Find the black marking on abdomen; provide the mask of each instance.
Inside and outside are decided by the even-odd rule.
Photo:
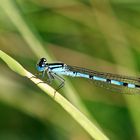
[[[91,75],[88,76],[90,77],[88,78],[93,79],[93,76]]]
[[[123,83],[123,86],[128,86],[128,83]]]
[[[140,88],[140,85],[135,85],[136,88]]]
[[[73,74],[77,75],[77,72],[73,71]]]
[[[111,79],[106,79],[107,84],[108,83],[111,83]]]

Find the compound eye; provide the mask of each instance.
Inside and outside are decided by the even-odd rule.
[[[38,63],[38,64],[40,67],[44,67],[47,63],[47,62],[46,58],[41,58]]]
[[[40,71],[44,71],[47,64],[47,62],[46,58],[42,58],[38,61],[37,66],[37,70]]]
[[[47,62],[46,58],[41,58],[40,60],[44,62]]]

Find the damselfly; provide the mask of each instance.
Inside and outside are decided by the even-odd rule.
[[[96,71],[74,66],[71,66],[64,63],[48,63],[46,59],[45,58],[41,58],[37,64],[37,70],[40,72],[42,72],[42,77],[46,76],[45,75],[45,72],[48,76],[48,82],[51,83],[54,79],[58,79],[61,82],[58,88],[59,89],[63,87],[65,82],[65,80],[59,75],[63,75],[75,77],[79,77],[86,78],[91,80],[97,85],[101,87],[106,87],[104,88],[108,89],[121,93],[126,93],[131,94],[136,93],[140,93],[140,80],[139,78],[126,76],[116,74],[101,72]]]

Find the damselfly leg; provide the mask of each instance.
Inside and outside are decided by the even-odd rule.
[[[57,91],[61,89],[64,85],[65,84],[65,80],[60,76],[55,73],[51,72],[51,74],[54,78],[55,80],[55,78],[60,81],[60,83],[57,89],[55,90]]]

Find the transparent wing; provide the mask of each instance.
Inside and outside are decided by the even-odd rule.
[[[100,72],[96,71],[83,68],[74,66],[69,66],[68,64],[67,69],[70,71],[79,72],[85,74],[87,74],[91,76],[96,76],[107,79],[116,80],[121,82],[134,84],[140,87],[140,80],[139,78],[126,76],[116,74],[108,73]],[[140,94],[140,88],[129,88],[126,86],[121,86],[113,84],[111,84],[106,82],[94,80],[93,79],[93,83],[98,86],[103,87],[112,91],[120,92],[121,93],[125,93],[129,94],[138,93]]]
[[[140,89],[136,88],[130,88],[123,86],[122,86],[111,84],[104,82],[100,81],[96,81],[94,80],[93,82],[96,86],[104,88],[114,92],[120,93],[121,95],[121,93],[133,95],[134,94],[140,94]]]
[[[121,82],[125,82],[135,84],[140,85],[140,78],[125,76],[116,74],[108,73],[100,72],[96,71],[83,68],[74,66],[68,66],[70,65],[67,66],[68,70],[76,72],[78,72],[86,74],[93,76],[96,76],[108,79],[113,79]]]

